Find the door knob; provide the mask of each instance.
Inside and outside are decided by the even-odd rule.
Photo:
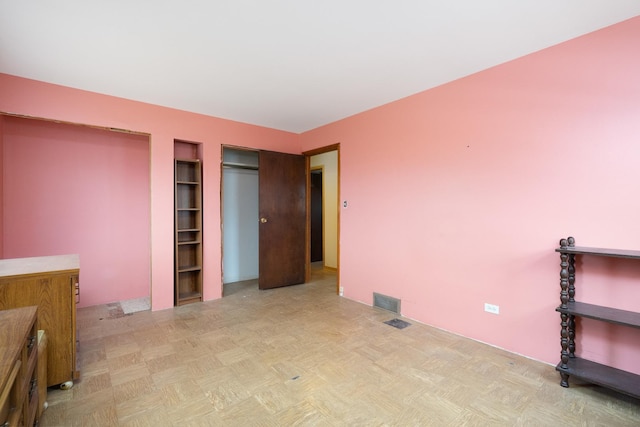
[[[262,217],[261,219],[260,217],[260,222],[264,224],[265,222],[266,224],[268,220],[266,218]]]

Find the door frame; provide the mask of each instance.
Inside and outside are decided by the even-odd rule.
[[[305,157],[306,165],[306,212],[307,220],[306,231],[305,254],[306,264],[305,268],[306,272],[305,283],[308,283],[311,279],[311,253],[310,249],[311,237],[311,215],[310,211],[311,201],[310,189],[311,185],[311,181],[310,172],[311,172],[310,159],[312,156],[329,152],[337,151],[337,194],[338,201],[337,224],[337,263],[336,286],[336,294],[339,295],[340,285],[340,205],[341,196],[340,191],[341,168],[340,155],[340,143],[334,144],[302,152]]]

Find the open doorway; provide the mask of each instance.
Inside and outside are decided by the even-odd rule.
[[[322,265],[324,258],[324,247],[323,224],[324,220],[323,213],[323,167],[312,167],[310,173],[310,261],[312,265]]]
[[[308,257],[310,272],[324,271],[336,275],[336,292],[339,291],[339,191],[339,143],[304,153],[307,158],[307,162],[309,174],[308,185],[308,204],[309,208],[308,223],[308,234],[309,238]]]

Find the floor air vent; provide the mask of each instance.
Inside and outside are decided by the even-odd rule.
[[[403,329],[411,325],[411,324],[407,322],[396,318],[388,321],[383,322],[386,324],[394,327],[398,329]]]
[[[400,314],[400,305],[401,301],[399,299],[387,296],[373,292],[373,305],[376,307],[382,308],[389,311]]]

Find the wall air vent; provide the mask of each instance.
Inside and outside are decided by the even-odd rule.
[[[373,296],[373,306],[381,308],[395,313],[400,314],[401,304],[400,299],[395,298],[376,293],[374,291]]]

